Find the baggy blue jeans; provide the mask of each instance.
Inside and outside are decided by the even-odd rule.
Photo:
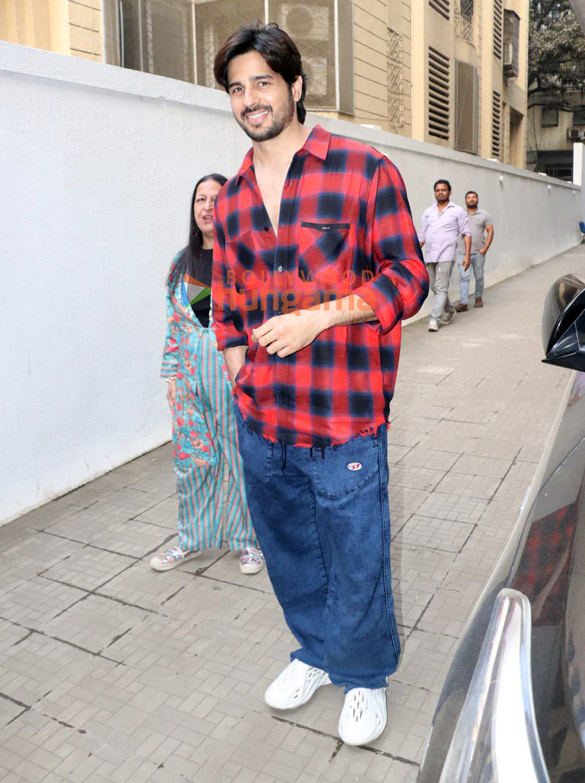
[[[348,690],[356,687],[377,688],[386,687],[386,678],[396,670],[400,651],[391,586],[390,553],[390,522],[388,497],[387,427],[383,424],[375,434],[361,436],[341,445],[322,448],[307,448],[272,442],[251,431],[237,409],[239,447],[243,462],[246,491],[254,529],[265,556],[269,576],[289,627],[301,647],[290,656],[328,672],[331,682]]]

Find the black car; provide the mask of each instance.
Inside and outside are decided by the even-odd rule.
[[[572,368],[573,373],[528,495],[507,546],[472,615],[455,656],[440,697],[417,783],[585,783],[585,502],[585,283],[569,274],[552,285],[545,302],[542,330],[547,363]]]

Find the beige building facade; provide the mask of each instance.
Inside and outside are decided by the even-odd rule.
[[[528,0],[309,0],[305,2],[278,0],[35,0],[0,0],[0,39],[215,87],[212,70],[215,52],[233,29],[256,18],[276,22],[293,36],[302,52],[309,83],[307,106],[314,111],[387,130],[419,140],[524,167],[526,151]]]

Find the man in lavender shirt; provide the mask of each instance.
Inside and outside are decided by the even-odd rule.
[[[430,281],[430,287],[434,294],[434,301],[428,329],[433,332],[439,331],[439,325],[445,326],[449,324],[455,311],[448,297],[449,282],[456,257],[459,235],[463,236],[464,250],[462,265],[463,270],[467,270],[470,264],[471,232],[469,228],[467,214],[465,210],[450,201],[451,185],[447,180],[441,179],[434,184],[435,204],[423,212],[419,239],[421,246],[426,244],[425,259]]]

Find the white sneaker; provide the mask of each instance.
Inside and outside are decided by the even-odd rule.
[[[346,693],[345,702],[340,717],[338,729],[340,738],[347,744],[356,746],[367,744],[381,735],[385,728],[387,720],[386,693],[386,688],[375,689],[355,688]]]
[[[265,701],[267,705],[275,709],[292,709],[302,705],[309,701],[318,688],[331,683],[328,674],[319,668],[309,666],[295,658],[272,683],[265,692]]]
[[[437,332],[439,329],[439,324],[437,319],[432,318],[429,320],[428,331],[434,332]]]

